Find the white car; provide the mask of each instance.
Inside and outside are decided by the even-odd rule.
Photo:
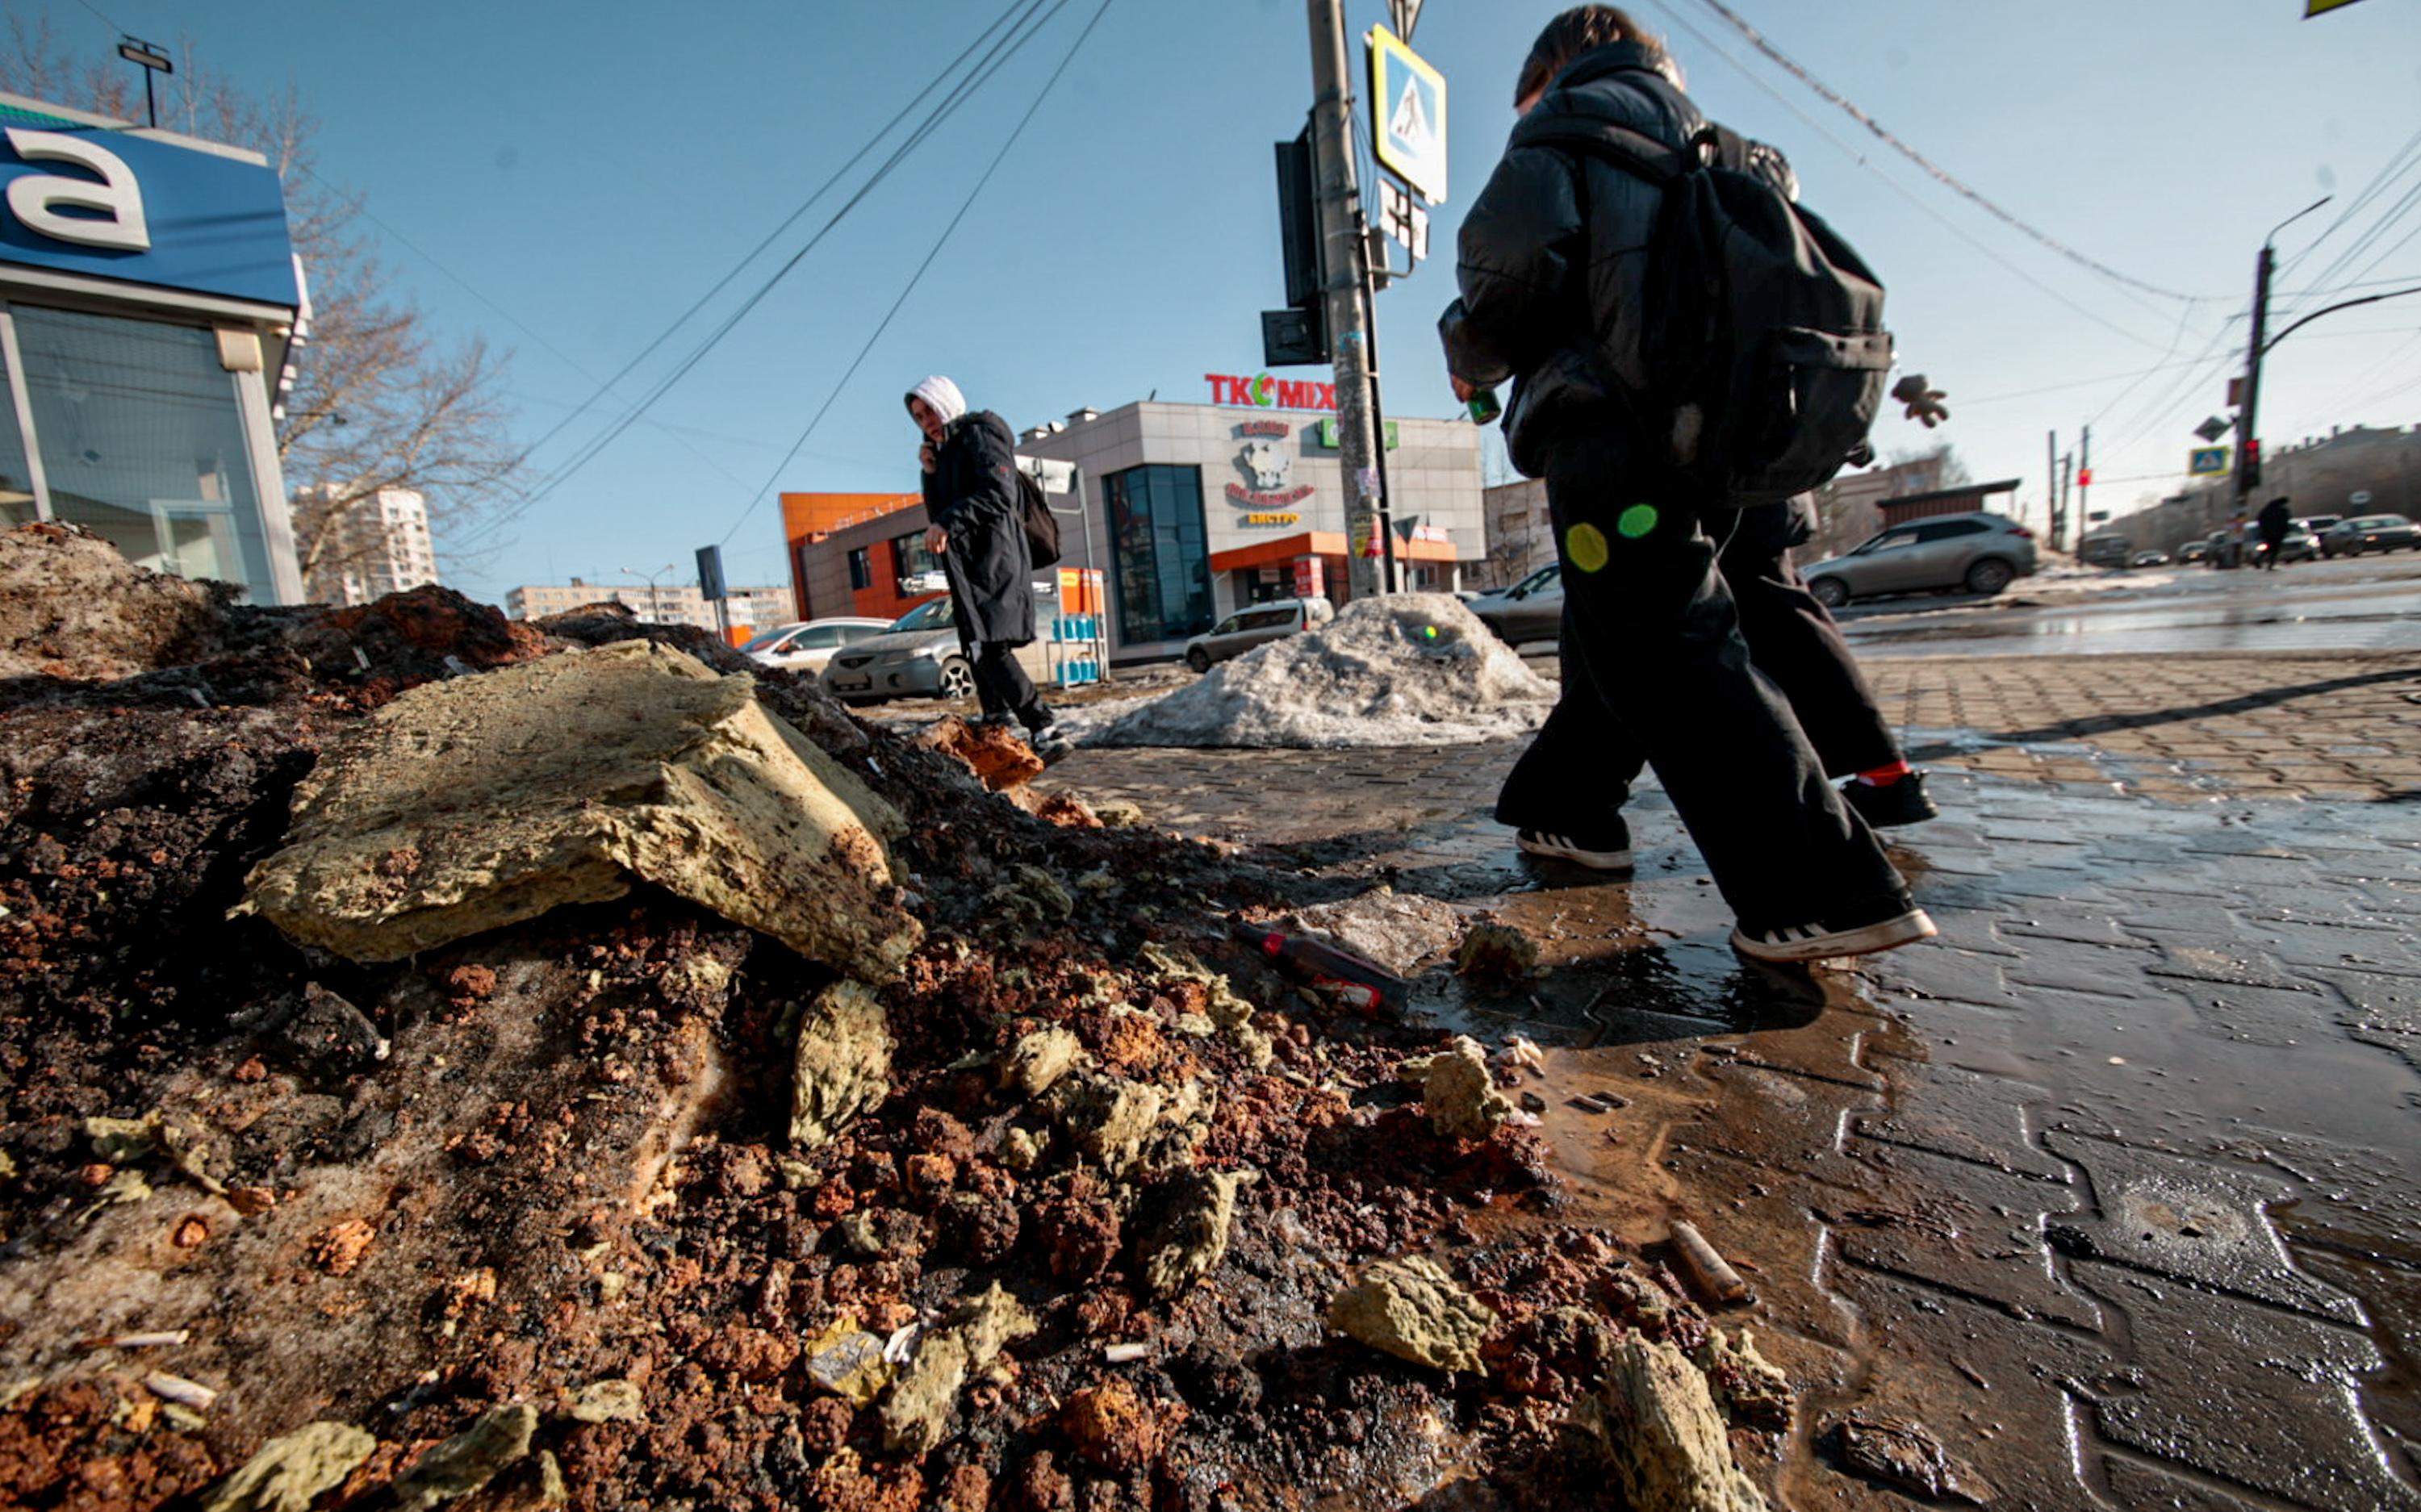
[[[797,672],[811,677],[820,674],[838,649],[886,631],[893,621],[870,617],[836,616],[775,627],[741,647],[742,652],[762,665]]]
[[[1277,600],[1248,605],[1187,642],[1183,658],[1196,674],[1207,673],[1212,664],[1242,655],[1262,644],[1325,626],[1335,618],[1335,609],[1325,598]]]

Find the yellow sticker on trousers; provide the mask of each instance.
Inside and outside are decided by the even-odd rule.
[[[1584,522],[1573,526],[1568,531],[1565,540],[1567,555],[1576,569],[1584,573],[1593,573],[1604,568],[1609,559],[1609,545],[1603,534],[1593,524]]]

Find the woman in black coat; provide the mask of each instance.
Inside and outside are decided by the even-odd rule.
[[[904,397],[908,409],[927,438],[921,453],[923,491],[929,521],[925,545],[943,562],[962,638],[969,643],[980,701],[989,719],[1015,717],[1025,726],[1038,752],[1049,759],[1068,747],[1053,717],[1013,652],[1036,639],[1031,553],[1023,528],[1011,431],[993,412],[972,412],[951,379],[928,377]]]

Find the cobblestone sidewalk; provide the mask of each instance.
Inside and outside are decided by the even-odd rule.
[[[1514,746],[1341,753],[1079,752],[1052,783],[1139,803],[1154,821],[1501,915],[1540,939],[1553,970],[1534,994],[1449,1006],[1487,1031],[1527,1031],[1551,1042],[1546,1130],[1577,1185],[1577,1219],[1651,1245],[1685,1216],[1745,1268],[1758,1295],[1740,1317],[1803,1387],[1799,1428],[1769,1484],[1793,1508],[2007,1507],[2371,1508],[2421,1505],[2412,1454],[2421,1420],[2421,664],[2409,658],[2315,657],[1883,662],[1869,669],[1925,752],[1945,815],[1895,849],[1945,937],[1843,974],[1786,977],[1744,966],[1721,943],[1728,922],[1659,792],[1635,805],[1639,880],[1618,886],[1524,863],[1485,815]],[[1592,1089],[1619,1093],[1618,1112],[1582,1112],[1569,1099]],[[1914,1445],[1891,1463],[1849,1445]]]

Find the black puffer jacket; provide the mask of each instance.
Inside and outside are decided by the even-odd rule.
[[[1706,122],[1687,98],[1654,70],[1648,53],[1627,41],[1589,51],[1567,66],[1514,132],[1507,150],[1463,223],[1459,239],[1459,298],[1440,321],[1451,372],[1480,388],[1514,382],[1504,418],[1511,460],[1526,475],[1542,474],[1545,450],[1557,440],[1616,431],[1624,419],[1621,388],[1645,386],[1640,335],[1648,243],[1662,200],[1656,185],[1555,138],[1628,133],[1679,152]],[[1764,172],[1788,176],[1788,169],[1769,148]]]
[[[923,475],[922,485],[929,519],[949,534],[943,560],[961,620],[974,640],[1022,646],[1034,641],[1036,621],[1030,550],[1023,524],[1011,432],[1002,417],[986,410],[953,420],[936,450],[933,469]]]

